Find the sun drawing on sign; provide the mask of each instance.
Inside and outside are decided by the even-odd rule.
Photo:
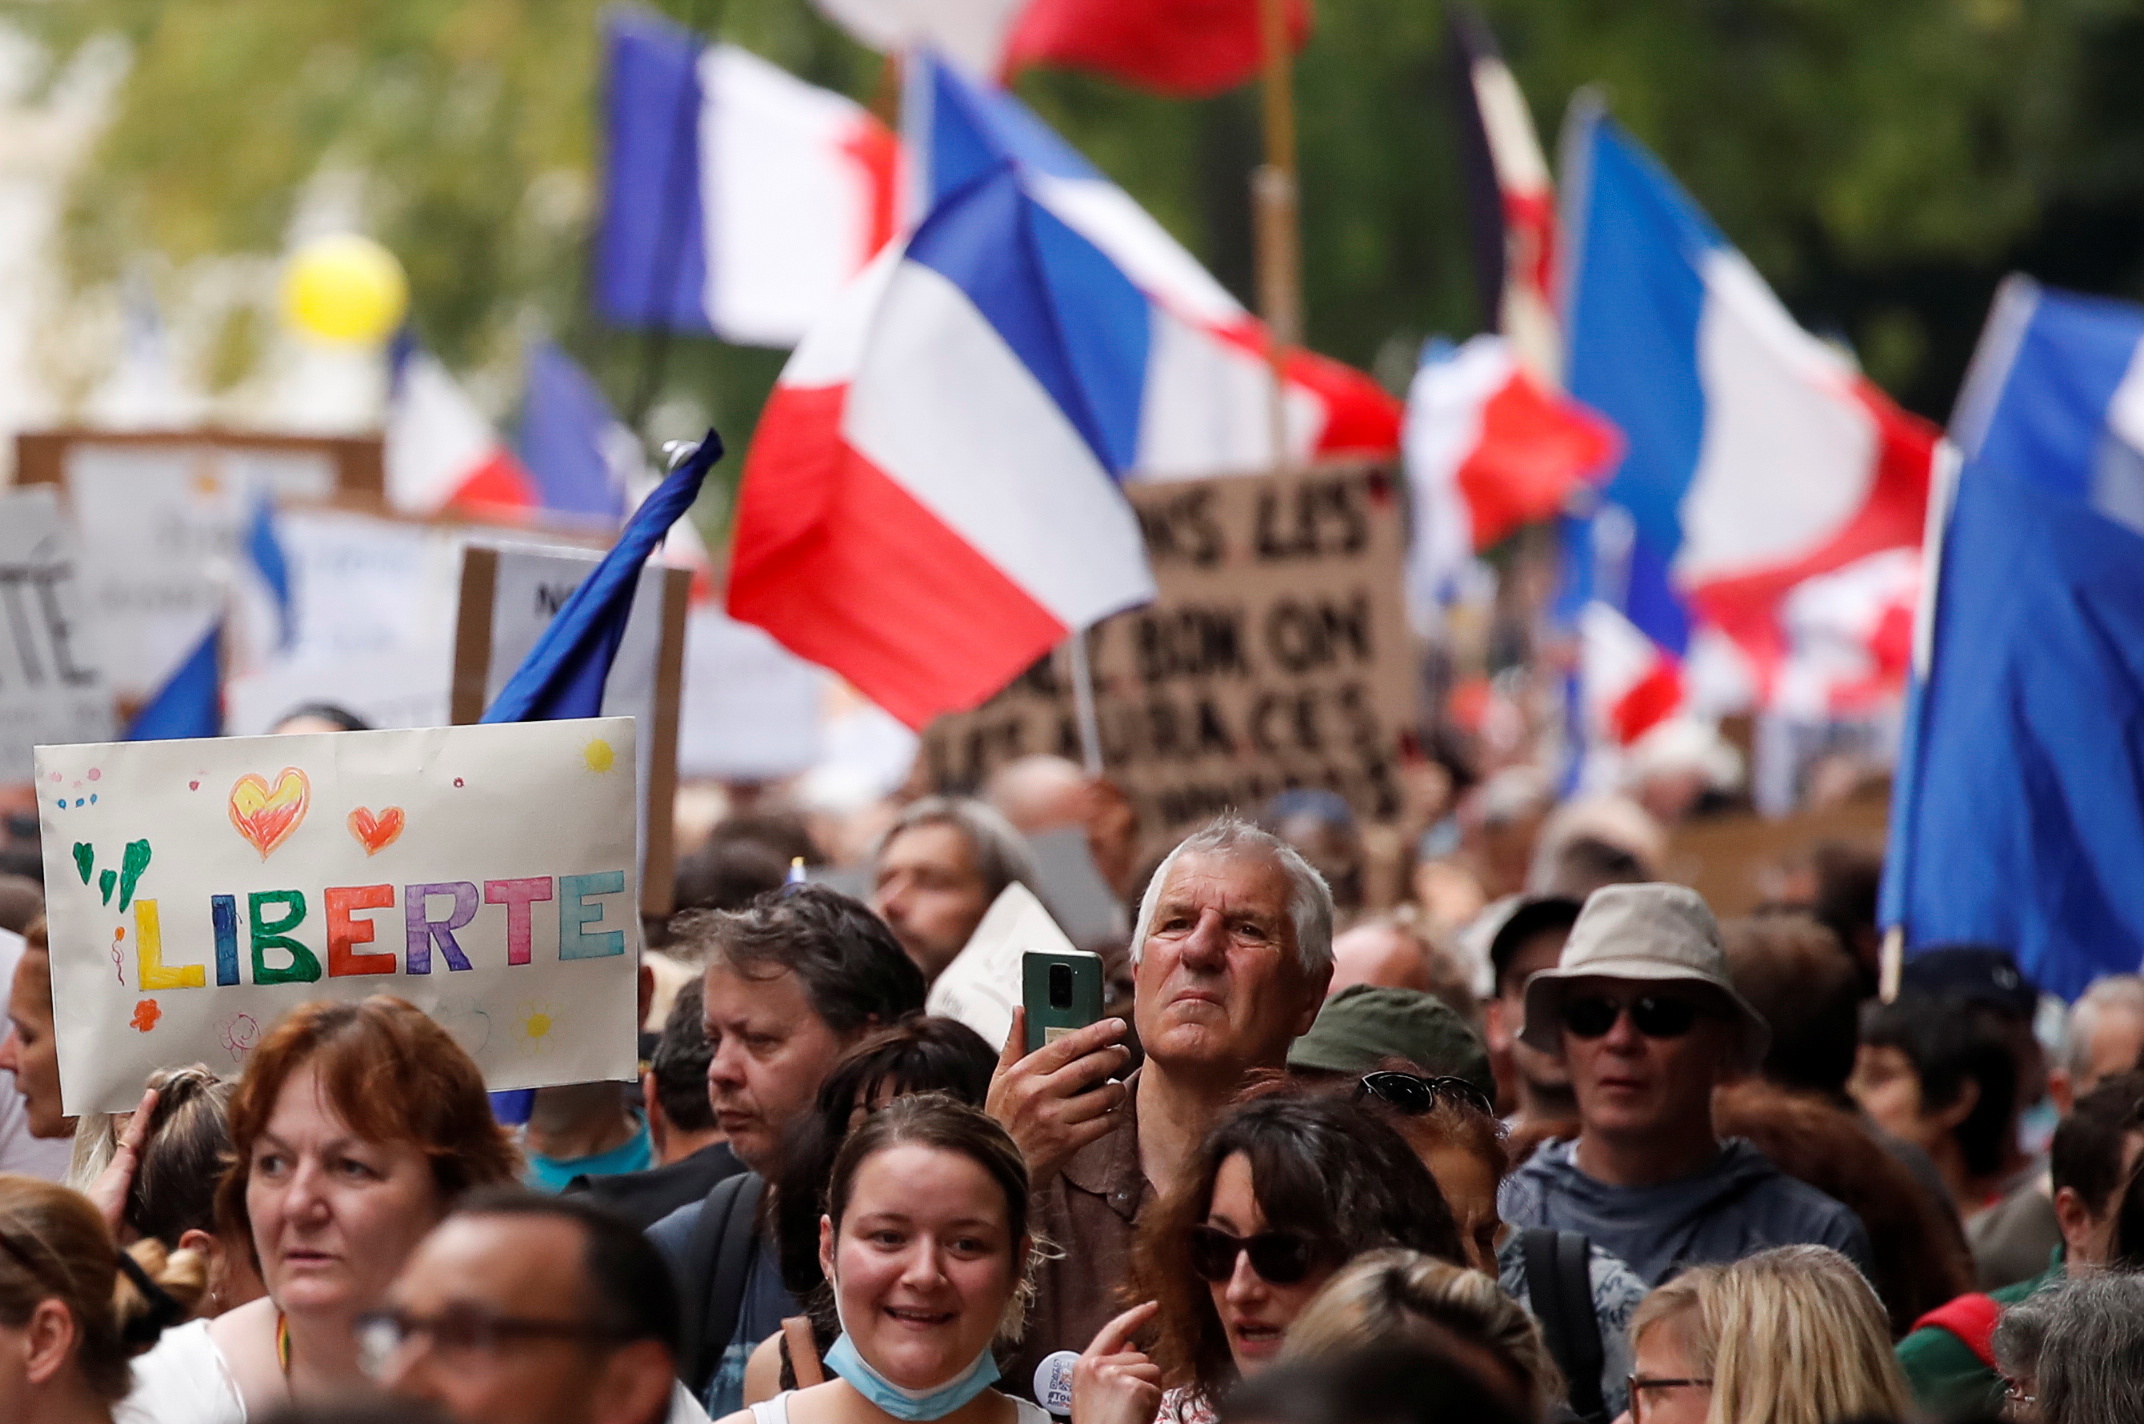
[[[560,1022],[556,1009],[547,1002],[525,1002],[520,1007],[514,1021],[514,1029],[530,1050],[540,1053],[548,1052],[556,1040]]]

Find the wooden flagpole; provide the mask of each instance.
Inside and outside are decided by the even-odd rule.
[[[1284,360],[1287,348],[1301,344],[1303,328],[1299,246],[1296,127],[1288,21],[1289,0],[1258,0],[1263,62],[1262,96],[1265,162],[1254,174],[1252,182],[1259,304],[1268,335],[1267,350],[1270,376],[1269,415],[1274,467],[1284,469],[1291,463],[1286,440]]]

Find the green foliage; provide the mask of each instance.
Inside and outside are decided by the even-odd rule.
[[[2091,0],[1490,0],[1485,5],[1550,141],[1574,87],[1600,84],[1617,116],[1654,148],[1807,321],[1856,339],[1876,376],[1931,413],[1943,413],[1994,279],[2021,257],[2059,280],[2137,292],[2136,198],[2144,191],[2144,101],[2134,80],[2144,35],[2134,4]],[[531,328],[557,333],[623,406],[683,399],[743,442],[781,356],[600,329],[586,313],[586,270],[596,182],[599,0],[240,0],[0,0],[0,15],[65,51],[99,32],[124,35],[135,57],[117,115],[72,195],[65,251],[75,283],[107,282],[145,249],[179,263],[216,254],[280,252],[305,186],[324,170],[362,174],[366,223],[408,266],[418,328],[455,365],[510,365]],[[1397,379],[1429,331],[1463,334],[1478,324],[1459,205],[1441,6],[1422,0],[1324,0],[1314,41],[1299,63],[1307,310],[1313,345]],[[1199,102],[1170,101],[1071,73],[1030,73],[1020,92],[1244,296],[1252,289],[1247,178],[1261,151],[1255,90]],[[669,13],[890,112],[886,62],[853,44],[799,0],[663,0]],[[261,349],[257,331],[234,330],[217,347],[229,378]]]

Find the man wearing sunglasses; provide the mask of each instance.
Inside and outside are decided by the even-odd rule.
[[[435,1406],[456,1424],[705,1424],[707,1415],[675,1381],[680,1310],[669,1272],[655,1249],[632,1223],[587,1200],[508,1190],[477,1195],[457,1208],[420,1244],[391,1290],[388,1308],[359,1319],[356,1329],[363,1367],[393,1396]]]
[[[1527,983],[1521,1042],[1561,1058],[1568,1072],[1581,1126],[1576,1140],[1545,1146],[1506,1181],[1499,1202],[1508,1223],[1576,1231],[1627,1262],[1643,1280],[1656,1285],[1687,1265],[1732,1261],[1774,1246],[1808,1243],[1834,1247],[1868,1270],[1869,1244],[1863,1225],[1846,1206],[1781,1172],[1745,1140],[1721,1141],[1712,1118],[1713,1089],[1756,1068],[1770,1039],[1766,1024],[1730,984],[1715,918],[1697,893],[1681,885],[1637,884],[1604,887],[1588,897],[1555,968],[1536,973]]]

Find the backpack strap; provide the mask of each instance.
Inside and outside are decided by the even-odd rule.
[[[1521,1242],[1529,1299],[1543,1332],[1544,1342],[1566,1377],[1570,1409],[1582,1419],[1604,1424],[1607,1416],[1600,1383],[1605,1357],[1598,1319],[1593,1307],[1590,1271],[1590,1242],[1581,1234],[1542,1227],[1524,1228]]]
[[[746,1172],[723,1179],[708,1194],[689,1241],[680,1296],[685,1317],[684,1352],[681,1356],[690,1370],[681,1380],[696,1399],[703,1398],[735,1333],[757,1241],[757,1214],[765,1183],[757,1173]]]
[[[1963,1343],[1982,1364],[1991,1369],[1997,1368],[1992,1345],[1992,1335],[2004,1307],[1990,1295],[1976,1292],[1959,1296],[1929,1312],[1915,1322],[1913,1329],[1935,1328],[1947,1331]]]

